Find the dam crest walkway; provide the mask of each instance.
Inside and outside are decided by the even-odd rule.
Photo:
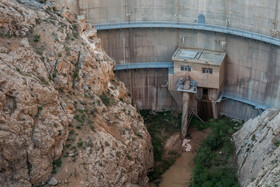
[[[161,29],[165,28],[170,29],[180,29],[185,30],[183,29],[198,31],[205,31],[224,34],[231,35],[244,38],[262,42],[280,47],[280,39],[265,35],[248,31],[227,27],[208,24],[196,23],[187,23],[165,22],[160,22],[156,21],[158,22],[130,22],[112,23],[96,24],[94,25],[97,31],[106,30],[130,29],[140,29],[144,28],[149,29],[157,28]]]

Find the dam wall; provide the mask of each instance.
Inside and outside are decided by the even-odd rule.
[[[118,78],[124,82],[132,98],[138,109],[143,110],[154,110],[158,111],[165,110],[177,110],[178,108],[177,104],[171,96],[166,85],[168,80],[168,69],[153,69],[145,70],[139,69],[141,70],[116,71],[115,74]]]
[[[203,21],[207,24],[217,25],[259,33],[275,37],[279,37],[279,29],[280,11],[279,13],[280,5],[278,0],[260,0],[256,1],[248,0],[179,0],[104,0],[64,0],[64,2],[72,11],[78,15],[84,15],[89,23],[96,24],[110,23],[129,22],[140,22],[144,21],[165,22],[188,23],[193,23]]]
[[[226,52],[224,92],[231,95],[266,105],[280,106],[280,91],[279,87],[280,75],[279,47],[271,44],[237,36],[219,33],[187,29],[161,28],[137,28],[133,29],[119,29],[99,31],[98,34],[102,41],[102,46],[109,55],[119,64],[124,64],[142,62],[171,62],[171,58],[178,47],[199,48]],[[277,0],[261,0],[257,1],[243,0],[232,1],[228,0],[166,0],[162,1],[156,0],[146,0],[136,1],[122,0],[112,1],[106,0],[102,1],[92,0],[64,0],[73,12],[85,15],[87,21],[93,24],[102,24],[126,22],[130,23],[141,22],[162,22],[210,24],[262,34],[279,39],[279,23],[280,17],[279,12],[280,6]],[[153,70],[130,70],[116,72],[117,76],[125,83],[137,105],[141,109],[163,110],[176,108],[175,102],[165,88],[160,87],[169,74],[164,75],[164,70],[157,71]],[[220,113],[239,119],[246,120],[259,114],[259,112],[251,106],[237,102],[228,100],[220,102]]]
[[[279,87],[280,75],[279,47],[260,42],[232,36],[207,32],[198,32],[176,29],[173,30],[167,29],[162,30],[158,29],[152,29],[138,30],[136,29],[128,30],[118,31],[107,31],[100,32],[99,36],[102,40],[102,44],[107,53],[115,59],[118,63],[139,62],[152,62],[171,61],[171,58],[178,46],[196,48],[200,48],[227,52],[227,58],[225,66],[225,86],[224,91],[230,94],[267,105],[280,106],[280,91]],[[227,42],[226,48],[220,43]]]

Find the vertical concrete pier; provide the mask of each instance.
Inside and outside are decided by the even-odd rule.
[[[188,114],[189,104],[190,94],[188,93],[183,93],[183,103],[182,116],[181,129],[181,133],[183,137],[185,137],[187,132],[188,126]]]

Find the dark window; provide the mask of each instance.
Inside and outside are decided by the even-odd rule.
[[[203,88],[203,95],[208,95],[208,89],[207,88]]]
[[[213,69],[211,68],[202,68],[202,72],[208,74],[212,74],[213,73]]]
[[[189,66],[181,66],[181,71],[187,71],[191,72],[191,67]]]

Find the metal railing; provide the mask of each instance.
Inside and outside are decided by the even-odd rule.
[[[184,81],[183,83],[179,78],[177,81],[177,86],[176,84],[177,90],[178,91],[188,93],[197,93],[197,85],[196,81],[192,80],[188,81],[189,84],[187,85],[186,86]]]
[[[173,66],[173,62],[142,62],[144,63],[139,62],[141,63],[137,63],[121,64],[117,64],[114,69],[114,71],[126,70],[139,69],[168,69],[169,73],[170,74],[174,74]]]
[[[260,103],[253,101],[243,98],[236,96],[231,95],[226,93],[222,93],[219,98],[216,102],[218,102],[218,103],[224,100],[229,99],[235,101],[236,101],[249,105],[254,106],[257,110],[262,111],[266,110],[267,109],[273,107],[270,105],[264,105]]]
[[[158,22],[132,22],[112,23],[100,24],[94,25],[97,30],[97,31],[104,30],[122,29],[145,28],[165,28],[184,29],[193,30],[206,31],[220,33],[241,37],[263,42],[277,46],[280,46],[280,39],[265,35],[251,32],[243,30],[230,28],[228,27],[213,25],[207,24],[191,23],[187,23],[165,22],[160,22],[156,21]]]

